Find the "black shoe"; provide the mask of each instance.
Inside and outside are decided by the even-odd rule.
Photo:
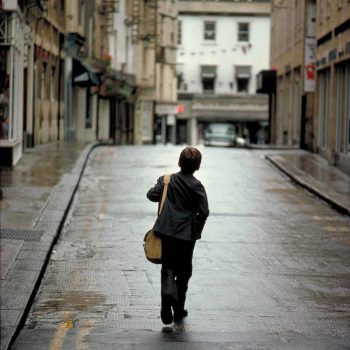
[[[166,325],[171,324],[173,321],[172,307],[171,298],[170,296],[165,295],[163,296],[162,297],[161,316],[162,322]]]
[[[171,324],[173,321],[173,315],[171,310],[171,306],[170,305],[168,306],[163,306],[161,310],[161,316],[162,322],[166,325]]]
[[[176,311],[174,314],[174,321],[177,322],[181,322],[183,318],[188,316],[188,311],[185,309],[181,309],[183,310]]]

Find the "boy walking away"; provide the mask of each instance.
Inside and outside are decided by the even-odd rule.
[[[153,228],[156,235],[162,238],[162,258],[161,281],[161,318],[163,323],[167,325],[174,321],[179,322],[188,315],[185,305],[186,295],[189,281],[192,275],[192,259],[196,240],[201,238],[201,234],[206,220],[209,215],[208,201],[205,189],[201,182],[193,176],[194,172],[199,170],[202,158],[200,151],[193,147],[186,147],[180,154],[178,165],[182,170],[171,175],[166,199],[162,212],[158,217]],[[148,199],[154,202],[160,202],[164,185],[164,176],[158,178],[157,183],[147,193]]]

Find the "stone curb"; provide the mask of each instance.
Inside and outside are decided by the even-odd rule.
[[[315,186],[305,179],[308,176],[298,175],[295,171],[295,173],[287,167],[282,164],[272,156],[266,155],[265,158],[269,161],[281,171],[289,177],[296,183],[309,191],[320,198],[325,201],[341,213],[350,216],[350,208],[345,205],[335,198],[331,194],[327,194],[325,191],[320,188],[322,186]]]
[[[4,283],[3,288],[19,282],[17,278],[21,278],[21,285],[25,286],[25,291],[20,293],[23,307],[19,310],[8,310],[14,313],[22,312],[6,330],[6,334],[1,335],[1,350],[9,349],[13,343],[25,322],[43,278],[54,246],[58,238],[69,211],[86,165],[91,153],[96,147],[106,145],[98,142],[92,142],[87,145],[80,154],[72,169],[68,172],[62,175],[58,183],[52,190],[47,201],[40,212],[40,216],[34,226],[34,230],[42,231],[44,232],[39,242],[30,242],[30,246],[27,245],[25,250],[21,249],[19,255],[22,254],[22,267],[18,269],[12,269],[13,277]],[[28,272],[22,276],[24,280],[18,275],[25,271]],[[13,293],[19,293],[16,289]],[[30,276],[29,280],[26,276]]]

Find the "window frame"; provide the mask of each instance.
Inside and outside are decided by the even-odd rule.
[[[250,36],[250,23],[248,22],[238,22],[237,25],[237,38],[238,42],[249,42]],[[243,25],[247,25],[247,29],[246,30],[242,30],[240,27]],[[240,37],[243,35],[246,35],[246,40],[244,40]]]
[[[182,45],[182,29],[183,31],[182,24],[182,20],[178,20],[177,36],[177,45]]]
[[[216,21],[214,20],[204,20],[203,23],[203,38],[204,42],[215,42],[216,40]],[[209,32],[212,31],[213,33],[213,38],[210,37],[210,35],[209,33],[209,37],[207,37],[208,33],[209,30]],[[208,25],[213,25],[213,29],[210,29],[212,30],[206,28],[207,26]]]

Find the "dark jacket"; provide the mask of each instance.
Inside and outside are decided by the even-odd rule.
[[[195,240],[201,238],[201,231],[209,214],[208,202],[205,189],[201,182],[193,176],[180,171],[180,172],[171,175],[171,179],[168,188],[167,197],[161,214],[157,219],[153,228],[154,232],[167,236],[188,241]],[[163,189],[163,176],[158,179],[155,186],[150,189],[147,194],[147,198],[154,202],[160,202]]]

